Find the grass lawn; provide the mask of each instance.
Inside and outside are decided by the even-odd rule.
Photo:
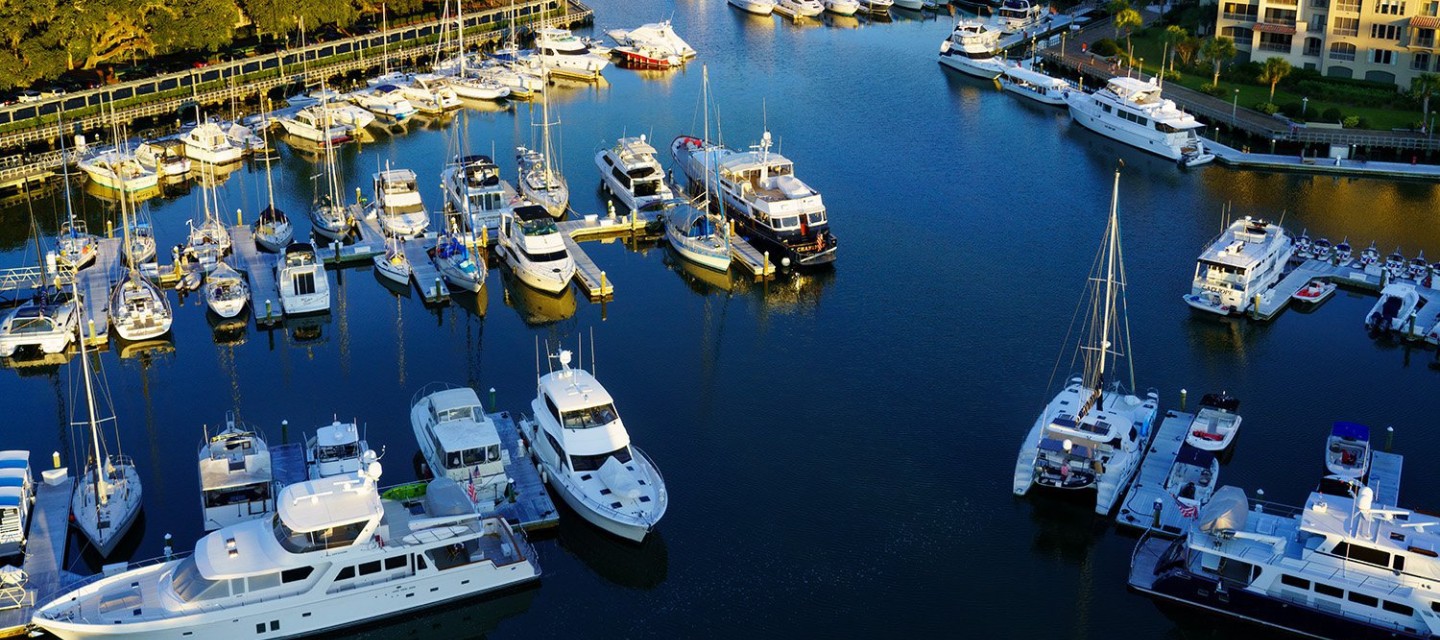
[[[1419,110],[1362,107],[1311,99],[1305,109],[1306,119],[1318,122],[1321,113],[1330,108],[1336,108],[1346,116],[1358,116],[1366,120],[1370,129],[1387,130],[1398,128],[1408,128],[1423,117]],[[1241,108],[1253,108],[1258,104],[1269,101],[1279,105],[1290,103],[1301,103],[1304,96],[1289,91],[1283,84],[1277,87],[1272,102],[1268,85],[1235,82],[1227,78],[1229,65],[1224,65],[1221,72],[1219,85],[1225,89],[1227,97],[1233,98],[1235,89],[1239,89],[1238,103]],[[1135,56],[1143,59],[1143,67],[1147,73],[1158,73],[1163,55],[1162,29],[1151,29],[1135,33],[1131,38]],[[1181,80],[1168,80],[1197,91],[1211,80],[1211,65],[1203,64],[1182,72]],[[1123,51],[1126,46],[1125,38],[1115,39]],[[1178,60],[1175,69],[1180,70]]]

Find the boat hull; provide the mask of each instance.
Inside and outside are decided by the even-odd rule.
[[[1069,111],[1073,120],[1082,126],[1101,135],[1176,162],[1186,167],[1200,166],[1214,160],[1213,154],[1205,153],[1189,158],[1178,149],[1163,140],[1141,135],[1127,128],[1111,124],[1089,109],[1077,108],[1076,103],[1072,100],[1069,104]]]
[[[1210,297],[1193,293],[1182,296],[1187,305],[1196,310],[1222,316],[1227,316],[1236,314],[1242,311],[1231,306],[1223,304],[1216,300]]]
[[[999,64],[990,59],[982,59],[978,60],[959,55],[942,55],[938,56],[940,64],[957,71],[975,77],[990,80],[998,78],[1002,71]]]
[[[411,272],[408,263],[403,266],[396,265],[389,260],[383,255],[377,255],[373,259],[375,265],[378,273],[388,280],[403,285],[408,285],[411,276]]]
[[[505,263],[522,283],[532,288],[553,294],[565,291],[574,275],[574,267],[555,269],[524,262],[515,256],[515,252],[509,250],[502,245],[499,249]]]

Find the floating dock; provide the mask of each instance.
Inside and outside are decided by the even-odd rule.
[[[245,273],[250,286],[252,314],[257,328],[265,328],[277,325],[283,320],[283,314],[279,300],[279,290],[274,278],[274,269],[277,256],[260,251],[254,240],[252,231],[248,226],[238,225],[231,228],[232,252],[233,267]]]
[[[99,238],[97,256],[93,264],[77,272],[77,286],[84,299],[82,321],[86,325],[81,327],[88,346],[103,346],[108,343],[109,333],[108,306],[112,286],[120,276],[122,267],[121,260],[122,240],[115,238]]]
[[[434,245],[436,236],[432,234],[427,234],[421,237],[407,240],[402,246],[411,268],[411,277],[426,303],[437,304],[448,302],[450,297],[448,287],[425,247]]]
[[[1373,451],[1371,461],[1371,466],[1367,485],[1375,492],[1375,504],[1391,506],[1399,506],[1399,490],[1403,467],[1403,456],[1386,451]]]
[[[1180,515],[1180,507],[1169,492],[1165,490],[1164,484],[1176,459],[1187,432],[1194,419],[1194,414],[1171,411],[1167,411],[1163,420],[1144,456],[1141,466],[1130,486],[1117,517],[1118,524],[1152,532],[1160,536],[1175,537],[1186,533],[1188,521]],[[1162,505],[1157,521],[1155,510],[1157,501]]]
[[[648,234],[652,224],[657,220],[653,212],[640,212],[621,217],[602,217],[594,214],[558,222],[557,226],[564,236],[567,250],[576,264],[576,280],[592,300],[604,300],[614,298],[614,284],[605,272],[594,263],[579,245],[579,241],[628,236],[636,236]]]
[[[1249,315],[1255,320],[1271,320],[1287,307],[1297,292],[1312,280],[1324,280],[1359,288],[1378,291],[1383,287],[1384,281],[1378,268],[1367,270],[1359,267],[1359,263],[1354,261],[1341,265],[1317,259],[1309,259],[1296,266],[1273,287],[1261,294],[1258,305],[1251,301]]]
[[[380,228],[378,219],[365,216],[363,208],[357,204],[350,204],[348,208],[355,223],[356,240],[349,245],[339,242],[332,242],[326,247],[316,246],[317,255],[323,262],[342,266],[357,262],[369,262],[374,256],[385,254],[385,236]]]
[[[503,456],[507,473],[514,482],[515,496],[513,502],[502,502],[496,510],[518,529],[528,531],[549,528],[558,525],[559,514],[540,477],[539,470],[532,462],[527,452],[522,452],[518,427],[513,418],[508,412],[488,414],[495,424],[504,448]]]
[[[26,546],[26,553],[22,568],[29,578],[25,586],[26,593],[22,606],[0,611],[0,637],[18,636],[27,633],[35,607],[59,595],[65,586],[79,580],[80,576],[61,570],[60,563],[64,557],[72,491],[75,480],[63,469],[45,472],[61,478],[53,483],[48,479],[36,484],[36,496]]]

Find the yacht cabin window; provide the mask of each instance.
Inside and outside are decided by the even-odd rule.
[[[598,455],[575,455],[571,456],[573,470],[579,472],[598,470],[608,458],[613,457],[622,464],[628,463],[633,459],[627,445],[611,452]]]
[[[607,425],[619,418],[612,404],[606,404],[570,411],[562,412],[562,425],[567,428],[588,428]]]
[[[500,460],[499,445],[490,445],[485,447],[471,448],[456,452],[447,452],[446,457],[446,468],[454,469],[483,464],[487,462],[495,462]]]
[[[772,229],[780,230],[787,230],[798,229],[800,226],[800,220],[797,214],[792,216],[780,216],[772,217],[771,222]]]
[[[353,543],[365,528],[366,522],[363,521],[313,532],[297,532],[290,529],[276,513],[272,522],[272,531],[277,540],[287,551],[297,554],[326,549],[347,546]]]
[[[808,220],[808,224],[813,226],[814,225],[824,224],[826,221],[826,215],[824,211],[820,211],[818,212],[812,212],[807,214]]]
[[[424,205],[418,203],[410,205],[386,205],[384,208],[386,215],[402,215],[416,213],[425,213]]]
[[[357,441],[349,443],[334,445],[322,445],[317,447],[316,456],[318,462],[333,462],[346,459],[357,458],[360,456],[359,445]]]
[[[191,602],[221,598],[230,596],[229,582],[225,580],[210,580],[203,577],[200,573],[193,556],[182,561],[177,567],[172,575],[172,587],[177,597],[186,602]]]
[[[434,416],[436,422],[446,422],[456,420],[473,420],[476,414],[474,406],[465,406],[442,410],[437,412],[432,405],[432,416]]]

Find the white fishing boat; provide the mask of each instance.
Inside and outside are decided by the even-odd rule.
[[[990,24],[970,19],[960,19],[949,35],[940,45],[938,60],[943,65],[966,74],[986,79],[996,79],[1004,70],[1005,64],[1000,52],[999,42],[1002,32]]]
[[[497,235],[496,250],[506,265],[528,286],[552,293],[564,292],[577,270],[574,261],[569,254],[560,231],[554,221],[541,206],[523,203],[502,214],[501,222]]]
[[[1406,331],[1412,328],[1416,312],[1426,304],[1426,300],[1420,295],[1414,284],[1400,282],[1393,282],[1382,289],[1380,297],[1367,315],[1365,321],[1366,329],[1379,332]]]
[[[382,230],[387,234],[404,237],[415,237],[423,234],[429,228],[429,215],[419,192],[415,173],[408,169],[390,169],[387,162],[387,169],[374,174],[372,180],[373,196],[367,216],[378,217]]]
[[[383,84],[366,91],[361,91],[350,94],[350,100],[358,106],[365,109],[384,121],[393,123],[404,122],[418,111],[401,92],[399,87],[391,84]]]
[[[542,96],[542,121],[541,128],[542,141],[540,150],[532,150],[521,147],[517,148],[517,162],[520,173],[519,187],[522,194],[526,199],[541,206],[555,219],[563,216],[568,206],[569,196],[568,184],[558,168],[559,162],[551,141],[550,126],[559,124],[550,122],[548,114],[548,96]]]
[[[841,16],[852,16],[859,12],[861,8],[861,3],[857,0],[824,0],[824,6],[826,11]]]
[[[775,8],[775,0],[728,0],[729,4],[745,12],[760,16],[768,16],[772,14]]]
[[[772,12],[794,19],[813,17],[823,14],[825,10],[824,5],[818,0],[775,0],[775,5]]]
[[[1177,107],[1174,102],[1161,98],[1161,88],[1152,82],[1126,77],[1114,77],[1108,82],[1105,88],[1090,94],[1076,92],[1070,94],[1068,104],[1071,117],[1083,126],[1102,135],[1175,161],[1182,167],[1194,167],[1213,161],[1214,157],[1197,135],[1204,125]]]
[[[271,455],[267,444],[260,433],[238,424],[233,413],[227,411],[224,428],[217,433],[211,435],[206,428],[205,438],[198,450],[198,462],[204,531],[211,531],[243,522],[268,516],[275,511],[275,495],[278,489],[273,473]]]
[[[623,538],[638,542],[643,540],[663,517],[668,506],[668,495],[663,478],[653,461],[631,442],[630,435],[617,412],[610,394],[589,371],[570,368],[571,352],[563,350],[552,357],[561,367],[538,377],[537,396],[530,405],[534,417],[520,420],[520,431],[533,448],[548,484],[579,514],[597,527]]]
[[[1363,481],[1368,474],[1371,457],[1370,433],[1367,426],[1351,422],[1338,421],[1333,423],[1331,432],[1326,441],[1325,462],[1329,474],[1343,480],[1356,480]]]
[[[34,624],[63,640],[101,637],[146,639],[175,638],[278,638],[337,633],[393,616],[413,616],[425,608],[533,583],[540,576],[533,549],[501,518],[481,518],[457,484],[445,479],[430,482],[423,497],[396,501],[382,497],[376,485],[382,469],[372,456],[362,473],[297,483],[280,491],[275,516],[222,527],[199,540],[193,553],[109,575],[99,575],[73,587],[35,612]],[[124,608],[116,609],[116,594],[123,592]]]
[[[27,534],[35,496],[35,485],[29,462],[30,451],[10,450],[0,452],[0,562],[13,557],[22,557],[26,549]],[[7,585],[0,583],[0,589],[4,589]]]
[[[275,275],[281,309],[285,315],[298,315],[328,311],[331,307],[328,280],[323,264],[319,261],[312,244],[295,242],[285,248],[275,266]]]
[[[697,51],[675,33],[671,20],[660,21],[660,22],[644,24],[633,29],[613,29],[605,33],[618,44],[624,46],[647,45],[677,56],[683,61],[693,58],[697,55]]]
[[[1205,394],[1201,400],[1200,409],[1195,416],[1184,443],[1196,449],[1213,452],[1223,452],[1231,447],[1240,427],[1242,420],[1238,414],[1239,400],[1223,393],[1217,394]]]
[[[155,188],[158,184],[159,175],[155,170],[146,168],[132,153],[118,149],[112,149],[86,154],[81,146],[81,157],[75,162],[91,181],[103,187],[122,192],[133,192]]]
[[[121,452],[117,442],[114,454],[109,452],[109,445],[102,436],[101,422],[115,422],[115,416],[101,418],[84,334],[78,342],[87,414],[87,421],[72,423],[88,425],[91,449],[84,471],[75,486],[70,505],[70,521],[82,534],[99,556],[108,557],[136,520],[142,506],[142,484],[133,461]]]
[[[585,79],[599,78],[603,70],[610,64],[606,57],[591,52],[590,46],[566,29],[547,27],[535,30],[535,54],[541,64],[553,74]]]
[[[408,286],[412,273],[412,268],[403,246],[405,239],[397,236],[386,236],[386,248],[384,252],[372,258],[379,274],[386,279],[399,284]]]
[[[1192,283],[1192,291],[1183,297],[1186,303],[1194,309],[1222,315],[1241,314],[1250,309],[1257,296],[1264,295],[1279,282],[1294,250],[1294,243],[1281,226],[1247,216],[1230,223],[1203,251],[1199,257]]]
[[[364,468],[364,461],[367,455],[374,455],[361,435],[355,422],[343,423],[336,419],[330,425],[319,427],[315,435],[306,439],[306,461],[308,475],[311,480],[344,476],[354,478],[358,477]]]
[[[436,477],[447,478],[463,486],[476,504],[491,507],[504,498],[508,482],[502,443],[494,421],[487,416],[477,394],[472,388],[443,385],[428,385],[412,398],[411,420],[412,428],[422,456],[430,472]]]
[[[1323,302],[1333,295],[1338,287],[1335,283],[1320,279],[1313,279],[1292,295],[1292,299],[1298,302],[1311,305],[1317,305]]]
[[[486,277],[484,250],[479,243],[471,243],[456,229],[437,235],[435,247],[430,252],[437,269],[449,285],[473,293],[480,293],[484,288]]]
[[[616,197],[629,210],[638,211],[674,198],[674,195],[665,179],[665,172],[656,157],[657,152],[643,134],[637,137],[625,137],[617,139],[614,145],[604,148],[596,153],[595,161],[601,175],[602,188]]]
[[[168,138],[143,142],[136,148],[135,157],[141,166],[156,173],[159,178],[169,181],[186,179],[192,168],[191,160],[185,156],[184,144],[177,139]]]
[[[1013,492],[1022,496],[1035,486],[1070,491],[1095,491],[1095,513],[1107,516],[1119,501],[1141,461],[1152,435],[1151,429],[1158,412],[1158,394],[1152,390],[1143,397],[1124,391],[1117,379],[1106,378],[1107,371],[1118,378],[1118,359],[1128,356],[1130,341],[1125,309],[1119,302],[1125,290],[1124,266],[1121,257],[1118,211],[1118,191],[1120,171],[1116,170],[1105,239],[1085,296],[1086,317],[1081,321],[1087,332],[1079,347],[1086,365],[1083,376],[1074,377],[1046,406],[1022,442],[1015,469]]]
[[[997,79],[1002,89],[1043,104],[1059,106],[1066,106],[1069,93],[1079,91],[1066,80],[1048,75],[1029,66],[1006,61]]]
[[[209,309],[221,318],[234,318],[242,312],[250,297],[249,287],[243,276],[224,261],[220,261],[214,270],[207,275],[201,291]]]
[[[33,296],[20,305],[10,310],[0,322],[0,357],[11,358],[22,348],[36,347],[46,354],[62,353],[75,338],[79,322],[79,306],[70,294],[53,287],[42,286]]]
[[[195,161],[217,165],[226,165],[238,162],[243,158],[243,150],[232,143],[224,128],[216,122],[205,122],[197,125],[182,134],[180,139],[184,146],[186,156]]]
[[[501,176],[499,169],[490,157],[482,155],[471,155],[456,158],[441,172],[441,184],[448,207],[459,215],[472,233],[486,234],[498,228],[502,214],[510,209],[517,196],[513,186]]]
[[[1199,508],[1208,502],[1216,490],[1220,468],[1219,461],[1213,451],[1192,447],[1188,440],[1180,448],[1163,484],[1164,490],[1170,494],[1172,501],[1182,508]]]
[[[323,144],[341,144],[351,139],[356,128],[354,125],[342,123],[337,115],[343,111],[329,106],[305,107],[288,115],[280,115],[275,118],[287,134],[311,142]],[[373,122],[374,116],[365,111]]]

